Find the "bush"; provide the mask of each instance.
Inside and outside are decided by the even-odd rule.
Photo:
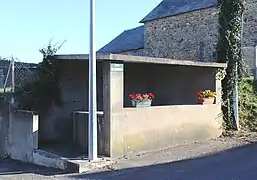
[[[255,90],[255,85],[253,77],[249,77],[242,80],[239,84],[239,117],[240,125],[242,130],[253,131],[257,132],[257,94]]]

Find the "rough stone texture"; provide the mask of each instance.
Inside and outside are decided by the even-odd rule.
[[[242,50],[242,59],[243,57],[245,67],[249,69],[251,73],[252,71],[253,73],[254,68],[255,70],[256,53],[256,48],[254,47],[243,47]]]
[[[243,33],[243,46],[256,46],[257,44],[257,28],[256,30],[257,20],[256,16],[257,8],[257,0],[247,0],[244,15]]]
[[[146,55],[155,57],[174,58],[172,59],[191,60],[214,61],[216,57],[216,47],[218,39],[218,13],[216,8],[210,8],[201,10],[170,17],[148,22],[145,23],[145,43]]]
[[[139,49],[137,50],[132,50],[119,53],[120,54],[126,55],[139,56],[145,56],[145,50],[143,49]]]

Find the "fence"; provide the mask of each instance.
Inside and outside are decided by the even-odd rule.
[[[21,90],[27,82],[31,81],[35,78],[35,74],[34,73],[36,68],[36,64],[31,63],[27,63],[21,62],[17,59],[13,58],[10,59],[12,60],[2,59],[0,61],[0,92],[4,94],[10,93],[14,93]]]

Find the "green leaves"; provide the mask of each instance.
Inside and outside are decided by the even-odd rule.
[[[228,129],[234,128],[232,124],[235,124],[234,111],[234,106],[233,108],[234,100],[235,87],[237,80],[238,82],[238,77],[242,76],[243,69],[242,64],[243,66],[241,55],[241,39],[242,17],[244,9],[243,1],[239,0],[218,0],[219,18],[219,40],[217,48],[217,62],[228,63],[226,71],[226,75],[222,82],[222,87],[223,91],[222,96],[223,102],[222,111],[223,109],[224,120],[227,125]]]
[[[57,54],[56,53],[66,41],[62,42],[61,45],[57,46],[59,44],[51,45],[51,40],[47,46],[47,47],[39,50],[43,55],[43,61],[38,65],[37,70],[35,76],[37,76],[36,80],[32,82],[27,82],[25,85],[20,91],[19,95],[21,107],[25,109],[30,110],[38,111],[39,113],[43,113],[48,111],[50,107],[54,104],[60,106],[62,105],[61,95],[61,91],[59,85],[59,61],[55,59],[54,55]]]

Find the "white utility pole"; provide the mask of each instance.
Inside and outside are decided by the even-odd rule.
[[[14,105],[14,100],[15,86],[15,61],[13,55],[12,57],[12,62],[11,60],[12,66],[12,71],[11,75],[12,81],[12,92],[13,94],[11,100],[11,104]]]
[[[89,64],[89,113],[88,134],[88,152],[89,160],[93,160],[91,161],[97,160],[97,109],[97,99],[96,78],[96,58],[95,37],[95,0],[90,0],[90,25],[89,23],[90,29],[90,43]]]
[[[236,62],[236,69],[235,67],[236,71],[235,73],[236,75],[235,79],[234,100],[234,115],[235,117],[234,116],[236,123],[235,121],[236,125],[236,130],[240,130],[239,119],[238,100],[239,102],[238,91],[238,62]],[[241,50],[242,52],[243,42],[242,44],[243,39],[243,35],[244,21],[244,13],[243,11],[241,22]],[[245,1],[243,1],[243,5],[245,6]],[[241,53],[241,57],[242,59],[242,55]]]

